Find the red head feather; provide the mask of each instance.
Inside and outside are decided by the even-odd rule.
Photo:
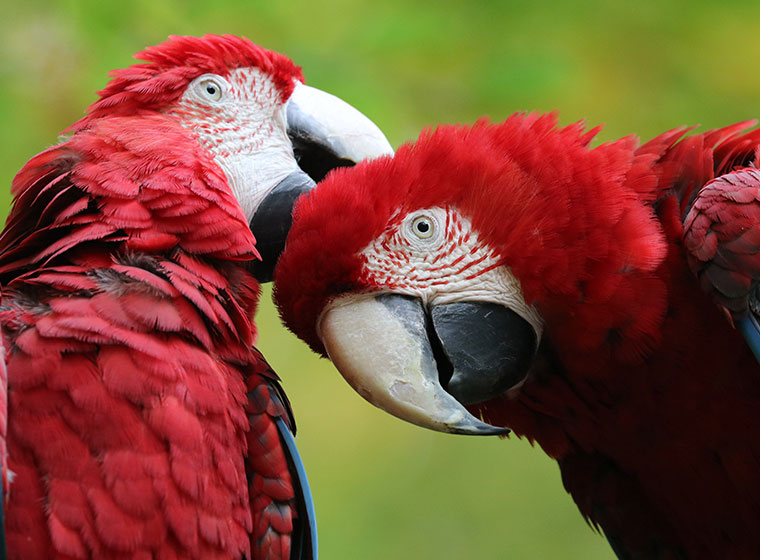
[[[472,127],[446,126],[422,133],[417,142],[402,146],[393,159],[384,158],[332,173],[314,192],[300,200],[294,212],[294,224],[277,270],[277,298],[287,325],[319,352],[324,350],[314,330],[318,316],[328,301],[341,292],[383,290],[383,286],[364,285],[361,278],[362,262],[358,253],[395,221],[411,211],[434,206],[453,207],[471,220],[473,229],[496,251],[521,282],[527,302],[547,303],[555,297],[569,302],[582,297],[588,283],[603,271],[606,276],[623,268],[651,271],[663,257],[665,249],[659,228],[640,199],[645,191],[653,191],[657,182],[648,165],[655,156],[636,153],[637,140],[630,137],[592,149],[588,146],[598,129],[586,131],[580,123],[558,129],[556,115],[518,114],[497,125],[481,120]],[[616,239],[611,243],[598,233],[613,230]]]
[[[269,74],[280,92],[283,102],[291,95],[295,80],[303,82],[301,68],[297,66],[286,56],[263,48],[243,37],[208,34],[202,37],[182,36],[170,36],[169,40],[136,54],[135,58],[146,62],[110,72],[112,79],[105,89],[98,92],[100,99],[90,106],[86,116],[70,127],[69,131],[76,132],[90,125],[92,120],[106,116],[123,116],[133,114],[140,110],[157,110],[170,105],[180,98],[189,82],[203,74],[212,73],[224,76],[236,68],[255,67]]]

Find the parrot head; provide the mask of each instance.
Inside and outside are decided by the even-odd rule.
[[[650,271],[663,257],[661,233],[647,209],[625,190],[630,181],[646,182],[637,175],[632,137],[591,149],[588,145],[598,129],[587,131],[579,124],[558,129],[555,115],[517,114],[498,125],[480,121],[471,127],[442,126],[399,148],[395,155],[334,172],[296,205],[293,228],[275,273],[275,297],[285,324],[317,352],[330,358],[352,387],[373,404],[409,422],[440,431],[475,434],[504,433],[476,418],[465,408],[510,394],[525,383],[545,339],[582,328],[589,346],[609,333],[610,323],[583,322],[583,313],[604,313],[631,330],[621,333],[642,346],[647,317],[638,317],[632,325],[625,310],[617,309],[598,293],[615,293],[617,270]],[[640,314],[660,313],[660,305]],[[600,232],[613,230],[610,241]]]
[[[363,159],[391,153],[392,149],[381,131],[363,114],[338,98],[304,84],[301,69],[285,56],[256,45],[248,39],[229,35],[206,35],[202,37],[173,36],[167,41],[137,54],[136,58],[146,61],[111,73],[112,79],[83,118],[68,130],[75,133],[88,129],[99,119],[160,113],[178,121],[206,150],[222,170],[257,239],[257,250],[263,259],[254,266],[258,280],[269,281],[290,225],[292,206],[296,198],[311,188],[332,168],[352,165]]]

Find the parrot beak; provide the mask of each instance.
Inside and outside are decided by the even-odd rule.
[[[487,400],[502,393],[525,377],[536,350],[536,335],[529,323],[507,308],[491,303],[453,303],[434,307],[428,314],[418,299],[395,294],[344,296],[334,301],[319,320],[319,334],[331,360],[351,386],[369,402],[391,414],[416,425],[444,432],[475,435],[504,435],[510,430],[489,425],[475,418],[463,405]]]
[[[446,357],[454,368],[445,389],[461,403],[467,405],[483,402],[503,393],[524,379],[533,361],[537,345],[537,335],[532,326],[513,310],[498,304],[483,302],[459,302],[432,307],[430,312],[434,332]]]
[[[296,199],[315,186],[315,182],[304,171],[298,170],[291,173],[267,194],[254,215],[250,223],[251,230],[257,241],[256,247],[261,260],[254,261],[252,269],[255,277],[261,283],[272,281],[275,266],[280,255],[284,249],[286,239],[292,223],[292,212]]]
[[[286,238],[292,222],[292,209],[298,197],[312,188],[331,170],[337,167],[351,166],[363,160],[393,154],[393,149],[379,128],[369,119],[355,108],[332,95],[298,82],[286,106],[288,136],[291,141],[295,158],[299,168],[286,177],[266,195],[256,210],[250,224],[261,258],[253,267],[254,276],[262,283],[271,281],[276,263],[285,245]]]
[[[298,82],[287,104],[287,118],[288,134],[292,142],[295,156],[300,168],[304,171],[316,182],[321,181],[329,171],[337,167],[351,166],[363,160],[376,158],[385,155],[393,155],[393,149],[380,129],[369,119],[355,108],[333,95]]]

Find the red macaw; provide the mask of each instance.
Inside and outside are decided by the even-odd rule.
[[[471,127],[443,126],[398,149],[396,155],[335,172],[295,205],[293,227],[275,274],[276,299],[285,323],[317,352],[329,357],[348,382],[368,401],[412,423],[447,432],[492,433],[505,426],[536,442],[559,463],[564,484],[584,516],[604,531],[619,558],[760,558],[760,367],[732,322],[760,309],[755,286],[760,275],[760,130],[745,132],[750,122],[688,136],[685,128],[669,131],[642,145],[631,137],[589,148],[597,129],[586,131],[581,123],[558,129],[555,115],[519,114],[498,125],[479,122]]]
[[[301,70],[286,57],[239,37],[208,35],[202,38],[176,37],[136,55],[146,61],[118,71],[85,116],[69,129],[71,136],[29,160],[12,182],[15,202],[0,240],[1,321],[7,373],[7,475],[5,521],[8,557],[22,559],[79,558],[230,558],[279,559],[316,557],[316,540],[307,513],[309,497],[288,430],[295,429],[290,409],[277,377],[254,346],[257,331],[252,321],[259,294],[258,280],[268,278],[288,229],[292,200],[315,183],[297,165],[319,177],[329,168],[391,151],[381,132],[362,114],[336,98],[304,85]],[[0,412],[0,429],[5,429],[5,407]]]

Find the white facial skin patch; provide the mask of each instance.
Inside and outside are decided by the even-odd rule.
[[[203,146],[214,158],[225,174],[231,189],[249,221],[265,196],[281,181],[298,168],[287,132],[286,105],[281,99],[278,89],[267,75],[257,68],[239,68],[232,71],[225,77],[214,74],[205,74],[192,81],[179,101],[166,112],[178,118],[183,126],[194,132]]]
[[[502,264],[496,251],[480,241],[468,218],[461,216],[456,209],[434,207],[412,212],[387,230],[360,253],[364,261],[363,271],[367,285],[381,286],[393,292],[420,298],[426,306],[460,302],[480,301],[500,304],[514,311],[534,327],[539,341],[543,328],[543,322],[536,309],[525,302],[519,280],[512,273],[508,267]]]

